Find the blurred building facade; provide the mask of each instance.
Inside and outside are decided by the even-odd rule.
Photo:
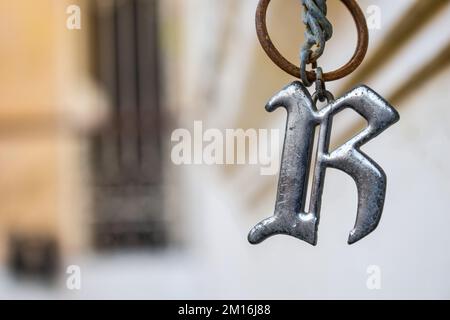
[[[165,241],[165,233],[162,158],[161,141],[163,122],[160,106],[162,84],[160,80],[158,20],[157,5],[156,1],[129,1],[90,1],[90,7],[93,31],[91,37],[94,72],[97,80],[105,90],[110,102],[110,118],[93,140],[92,147],[92,162],[95,185],[94,210],[94,243],[100,247],[152,245],[163,245]]]
[[[318,247],[313,248],[286,237],[276,237],[254,248],[245,242],[249,227],[272,213],[278,176],[260,176],[258,165],[212,166],[203,165],[177,166],[170,160],[170,132],[178,127],[192,130],[194,120],[202,120],[204,128],[270,128],[284,130],[285,114],[264,112],[265,101],[293,79],[274,66],[259,47],[254,30],[254,13],[257,1],[167,0],[86,0],[62,1],[1,0],[0,5],[0,249],[3,266],[9,261],[16,269],[58,274],[68,262],[83,266],[83,290],[73,296],[63,287],[41,294],[48,297],[185,298],[450,298],[450,279],[446,273],[450,265],[447,204],[450,173],[447,163],[450,132],[446,124],[449,117],[450,7],[447,0],[358,1],[370,21],[371,40],[367,59],[357,72],[347,79],[327,85],[336,96],[362,82],[372,87],[400,110],[402,121],[364,148],[385,170],[388,176],[388,193],[383,219],[376,232],[359,244],[348,248],[345,240],[353,223],[357,202],[355,185],[345,175],[329,170],[325,189]],[[303,37],[299,0],[273,1],[270,6],[268,21],[272,38],[290,60],[296,62]],[[335,33],[320,61],[326,71],[346,62],[354,50],[356,38],[353,21],[339,0],[327,1]],[[361,129],[361,120],[352,113],[336,120],[332,140],[336,145]],[[0,273],[0,296],[32,297],[27,290]],[[382,290],[369,290],[366,285],[368,266],[376,265],[382,269]],[[69,6],[76,5],[81,9],[82,25],[80,31],[66,28]],[[122,249],[116,257],[98,255],[100,248]],[[144,245],[144,253],[130,254],[130,248]],[[271,274],[282,269],[284,274],[276,277]]]
[[[59,262],[60,252],[72,252],[82,249],[86,243],[85,213],[88,205],[85,184],[87,171],[83,169],[83,158],[86,147],[84,136],[102,116],[102,100],[88,74],[89,55],[86,36],[81,33],[70,33],[66,26],[68,1],[1,1],[1,38],[3,43],[1,51],[1,109],[0,113],[1,131],[1,172],[1,228],[2,262],[7,259],[20,270],[29,268],[33,272],[54,272]]]

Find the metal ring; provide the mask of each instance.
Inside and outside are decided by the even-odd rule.
[[[348,63],[336,70],[323,74],[323,81],[332,81],[340,79],[352,73],[362,62],[366,54],[368,48],[369,36],[368,28],[364,14],[355,0],[341,0],[344,5],[345,5],[352,15],[356,25],[358,36],[357,47],[354,54]],[[300,68],[288,61],[277,49],[272,42],[268,33],[266,22],[266,17],[268,6],[271,0],[260,0],[256,12],[256,27],[258,38],[264,50],[269,57],[276,65],[289,74],[297,78],[301,78],[300,72]],[[316,76],[315,72],[307,71],[308,80],[312,82],[316,80]]]
[[[327,103],[334,101],[334,97],[332,93],[330,91],[326,90],[325,89],[324,95],[324,99],[328,100],[327,101]],[[315,106],[316,105],[318,101],[324,102],[322,101],[324,100],[320,100],[318,92],[316,92],[312,95],[312,99]]]

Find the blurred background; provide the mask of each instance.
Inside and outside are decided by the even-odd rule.
[[[257,42],[254,25],[255,0],[0,0],[0,299],[52,299],[107,298],[140,299],[331,299],[450,298],[450,204],[450,168],[447,163],[450,156],[450,8],[448,0],[358,0],[367,17],[370,29],[370,49],[362,66],[350,77],[327,85],[336,97],[359,83],[366,83],[390,101],[401,113],[401,121],[363,148],[384,169],[388,177],[388,189],[382,221],[375,232],[351,247],[345,244],[356,215],[357,196],[354,182],[344,173],[328,169],[317,248],[285,236],[274,237],[258,246],[249,245],[246,238],[251,226],[273,213],[278,176],[261,176],[257,165],[175,165],[171,160],[171,132],[178,127],[192,131],[194,120],[202,120],[204,128],[264,128],[285,130],[285,112],[266,113],[263,106],[272,95],[293,79],[271,63]],[[269,8],[268,25],[273,41],[291,61],[296,62],[303,37],[300,0],[273,0]],[[357,36],[353,20],[340,1],[329,0],[329,17],[335,30],[320,62],[326,72],[345,63],[354,51]],[[350,111],[337,117],[332,139],[334,144],[345,141],[362,127],[363,121]],[[81,287],[76,291],[68,285],[72,266],[78,267]],[[381,286],[375,291],[367,285],[374,265],[379,272]]]

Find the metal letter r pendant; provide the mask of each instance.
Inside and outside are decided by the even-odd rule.
[[[399,120],[399,113],[376,93],[366,86],[359,86],[335,101],[331,101],[327,106],[320,110],[317,109],[308,91],[300,82],[296,81],[286,87],[272,98],[266,106],[266,110],[271,112],[280,107],[287,109],[287,125],[274,215],[262,221],[251,230],[248,236],[249,242],[253,244],[260,243],[272,235],[281,234],[292,236],[313,245],[317,245],[317,232],[320,215],[321,200],[326,168],[329,167],[341,170],[352,177],[356,183],[358,195],[358,205],[356,223],[349,236],[348,243],[352,244],[366,236],[376,228],[380,220],[383,208],[386,190],[386,176],[381,167],[361,151],[360,147],[370,141]],[[329,154],[329,147],[333,116],[346,108],[351,108],[367,120],[368,126],[361,132]],[[316,160],[313,170],[313,181],[310,199],[309,212],[305,212],[305,206],[315,127],[320,126]]]

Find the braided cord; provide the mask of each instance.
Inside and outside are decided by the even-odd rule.
[[[302,20],[306,26],[305,37],[305,42],[302,47],[300,55],[301,63],[300,71],[302,80],[305,86],[309,86],[312,84],[308,79],[306,69],[307,65],[311,64],[315,65],[318,58],[323,54],[325,47],[325,42],[332,38],[333,30],[332,25],[326,17],[327,11],[327,7],[326,0],[301,0],[304,8]],[[316,46],[315,51],[312,50],[313,46]]]

